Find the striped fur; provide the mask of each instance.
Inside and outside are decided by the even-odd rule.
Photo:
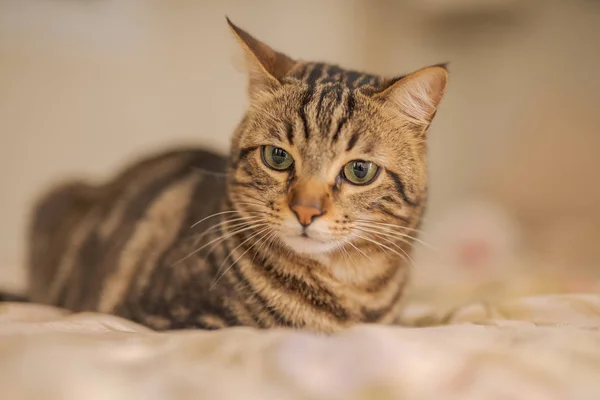
[[[30,299],[79,311],[92,310],[117,314],[159,330],[191,328],[216,329],[232,326],[249,326],[261,328],[289,327],[329,333],[357,323],[393,323],[397,318],[408,273],[408,257],[424,208],[427,187],[425,133],[436,109],[426,109],[430,103],[437,103],[435,85],[411,81],[411,77],[391,79],[347,70],[331,64],[294,61],[268,47],[230,24],[251,58],[251,105],[233,136],[230,157],[224,157],[199,149],[184,149],[157,155],[136,163],[102,187],[78,182],[61,186],[42,197],[35,209],[30,231],[29,267]],[[314,194],[323,199],[324,213],[298,236],[299,224],[290,208],[290,196]],[[370,186],[356,186],[344,181],[340,172],[346,162],[356,159],[374,161],[382,170]],[[280,146],[295,158],[290,171],[274,171],[265,165],[260,153],[264,145]],[[405,102],[423,113],[405,114],[389,105]]]

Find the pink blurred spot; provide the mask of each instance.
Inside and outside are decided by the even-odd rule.
[[[491,255],[491,249],[490,244],[482,240],[471,240],[473,241],[468,241],[460,247],[458,256],[460,264],[466,268],[475,272],[482,272],[482,269],[489,260]]]

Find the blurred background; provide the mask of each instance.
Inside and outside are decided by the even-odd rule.
[[[329,61],[369,72],[397,75],[428,65],[449,61],[451,74],[448,92],[429,134],[431,195],[424,236],[438,251],[419,249],[415,257],[414,279],[423,296],[438,296],[446,290],[455,294],[468,287],[469,296],[492,297],[497,294],[597,290],[596,277],[600,275],[600,78],[600,2],[591,0],[380,0],[226,1],[176,0],[0,0],[0,285],[22,286],[25,226],[33,199],[55,181],[84,176],[95,180],[106,179],[131,160],[157,150],[183,144],[199,144],[225,153],[231,132],[241,118],[246,102],[245,77],[235,66],[239,51],[225,24],[225,14],[247,31],[295,58]]]

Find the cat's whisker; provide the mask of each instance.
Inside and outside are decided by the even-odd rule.
[[[354,249],[361,254],[366,258],[372,263],[373,262],[371,258],[362,250],[353,244],[349,239],[345,239],[344,242],[349,245]]]
[[[190,229],[192,229],[208,219],[216,217],[221,215],[235,213],[239,213],[239,211],[235,210],[225,210],[227,211],[223,211],[216,213],[215,213],[203,218],[195,223],[191,225]],[[266,212],[258,211],[253,211],[251,212],[257,213],[261,213],[266,214]]]
[[[360,222],[365,223],[374,224],[382,226],[390,227],[398,229],[402,229],[408,231],[415,232],[426,235],[428,233],[424,231],[416,228],[412,228],[400,225],[382,222],[380,221],[365,219],[355,219],[356,222]]]
[[[250,229],[254,229],[258,227],[261,227],[269,223],[259,223],[244,227],[224,235],[222,235],[210,241],[181,259],[172,264],[174,266],[184,261],[190,257],[196,254],[213,243],[223,241],[236,234],[246,231]],[[215,248],[213,247],[211,251]]]
[[[229,252],[229,253],[223,260],[220,265],[218,269],[217,274],[221,271],[221,269],[234,253],[239,248],[256,236],[272,228],[267,227],[259,230],[251,235],[240,243],[233,249]]]
[[[227,269],[223,271],[210,287],[209,290],[212,290],[216,286],[219,281],[232,267],[260,241],[260,240],[261,239],[257,240],[250,246],[237,258],[231,263]],[[242,243],[244,243],[251,239],[255,237],[266,230],[267,230],[267,232],[264,236],[268,235],[268,232],[271,228],[268,227],[252,235],[247,239]]]
[[[260,215],[252,215],[248,216],[244,216],[228,219],[224,219],[217,223],[206,229],[203,233],[208,231],[216,227],[240,221],[257,220],[263,219],[264,217]]]
[[[260,220],[254,221],[255,220],[251,221],[245,221],[239,222],[227,227],[229,230],[233,230],[240,229],[255,223],[261,222]],[[211,232],[207,232],[202,234],[196,239],[198,243],[199,242],[201,241],[203,236]],[[222,230],[222,228],[226,225],[223,225],[215,227],[210,231]],[[220,245],[220,241],[219,243],[217,243],[207,252],[207,256],[211,253],[213,249],[219,245]]]
[[[256,203],[246,202],[235,202],[236,206],[252,206],[247,208],[247,210],[241,207],[239,211],[242,212],[258,212],[271,213],[273,210],[273,208],[267,205],[260,204]],[[258,209],[253,209],[250,207],[255,207]]]
[[[345,260],[347,260],[346,253],[345,255],[342,251],[343,245],[338,243],[334,243],[334,245],[333,249],[337,255],[341,256],[339,257],[344,257]]]
[[[342,247],[344,251],[348,256],[348,257],[351,261],[356,272],[357,270],[358,272],[358,266],[357,266],[355,258],[350,253],[348,249],[346,249],[342,244]]]
[[[268,200],[264,198],[260,192],[257,192],[258,195],[262,197],[263,198],[259,198],[246,193],[237,193],[238,196],[244,196],[250,199],[266,205],[268,204]]]
[[[421,239],[415,236],[402,232],[396,232],[399,230],[409,231],[421,234],[426,236],[430,234],[422,230],[414,228],[407,227],[400,225],[371,220],[361,219],[357,219],[356,222],[367,226],[368,224],[371,228],[378,229],[392,230],[400,235],[404,235],[406,237],[414,240],[433,250],[437,250],[434,246],[430,244],[425,242]]]
[[[356,262],[352,257],[344,245],[345,244],[347,239],[342,241],[342,243],[336,243],[336,250],[337,250],[343,255],[345,260],[352,262],[354,270],[357,271],[357,267]]]
[[[390,237],[385,235],[377,231],[368,230],[363,230],[363,232],[368,233],[366,232],[373,234],[371,235],[375,235],[376,238],[381,239],[385,241],[395,247],[402,252],[411,263],[414,266],[414,262],[407,252],[400,246],[395,242],[387,238]],[[409,242],[403,239],[395,238],[396,239],[411,246],[412,244]]]
[[[354,268],[352,269],[356,270],[356,267],[350,266],[350,261],[347,254],[344,251],[343,245],[338,243],[335,243],[333,249],[334,254],[341,258],[345,261],[345,267],[350,268]]]
[[[254,262],[256,257],[260,251],[267,242],[270,239],[277,234],[277,230],[273,229],[272,230],[269,234],[265,236],[264,240],[259,247],[255,249],[254,255],[252,259],[253,263]]]
[[[344,259],[346,259],[345,255],[341,252],[339,244],[335,244],[333,248],[334,253],[338,256],[340,257],[344,257]]]
[[[248,216],[244,217],[240,217],[221,221],[209,227],[202,232],[189,237],[193,239],[199,240],[208,234],[217,229],[226,225],[231,229],[235,229],[235,228],[243,225],[248,223],[257,222],[264,218],[261,216]],[[234,222],[237,223],[230,225],[227,225]]]
[[[260,199],[253,196],[248,195],[244,194],[238,194],[233,200],[235,205],[244,205],[253,206],[265,209],[269,211],[273,210],[272,204],[265,199]],[[249,201],[248,199],[253,200]]]
[[[381,243],[377,240],[372,239],[366,236],[361,235],[355,233],[357,237],[372,243],[376,245],[382,249],[383,250],[388,250],[392,252],[400,257],[405,261],[409,261],[414,264],[411,259],[406,252],[403,251],[404,254],[402,254],[393,249],[386,245]]]
[[[409,245],[410,247],[411,243],[407,240],[403,238],[405,237],[398,237],[394,235],[391,235],[387,233],[382,233],[382,232],[378,230],[370,229],[363,227],[359,226],[356,228],[363,232],[367,232],[381,237],[392,238]]]
[[[339,243],[336,242],[334,245],[334,250],[342,257],[346,260],[348,260],[348,253],[343,251],[345,250],[343,244]]]
[[[277,234],[273,234],[269,240],[269,243],[267,245],[265,249],[265,252],[268,252],[271,248],[271,247],[277,238]]]
[[[237,231],[233,232],[226,232],[227,237],[223,238],[223,241],[231,237],[236,234],[244,232],[239,230],[244,227],[244,224],[240,223],[234,227],[229,228]],[[205,256],[205,261],[211,253],[219,246],[222,244],[222,241],[215,243],[207,252]],[[268,224],[266,221],[264,222],[261,221],[258,225],[253,221],[248,223],[250,224],[255,224],[250,226],[252,228],[259,228],[263,226]]]
[[[357,222],[356,225],[361,228],[372,228],[371,232],[376,233],[388,233],[387,237],[393,237],[407,244],[411,245],[413,244],[403,238],[415,240],[414,241],[421,244],[429,249],[433,251],[438,251],[438,249],[430,244],[416,237],[399,232],[392,229],[381,226],[372,225],[364,223]]]

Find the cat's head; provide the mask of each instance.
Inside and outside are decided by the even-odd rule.
[[[331,64],[297,61],[272,49],[228,21],[245,52],[248,62],[250,103],[246,115],[232,141],[232,166],[229,177],[229,195],[235,209],[257,217],[250,220],[297,253],[319,254],[331,252],[344,246],[373,246],[375,242],[388,246],[402,238],[399,234],[412,235],[410,228],[418,225],[426,198],[427,179],[425,135],[446,89],[447,73],[445,66],[431,66],[402,77],[390,79],[343,69]]]

